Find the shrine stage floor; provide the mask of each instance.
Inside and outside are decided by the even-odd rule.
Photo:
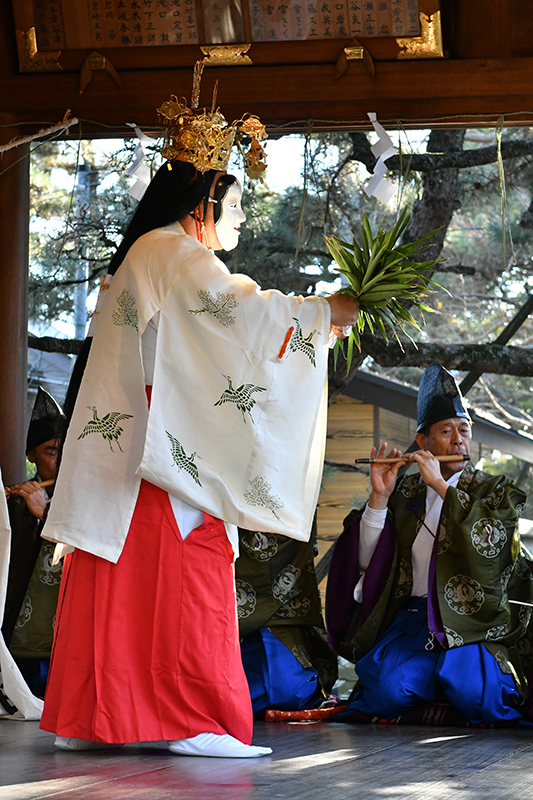
[[[334,800],[380,798],[479,800],[530,799],[533,794],[533,729],[477,729],[406,726],[377,726],[340,723],[300,724],[259,722],[255,724],[254,743],[273,746],[273,756],[250,760],[181,757],[173,755],[161,744],[129,745],[117,751],[62,752],[53,747],[53,735],[39,730],[38,723],[0,720],[0,800],[36,800],[43,797],[64,800],[272,800],[278,798],[297,800]]]

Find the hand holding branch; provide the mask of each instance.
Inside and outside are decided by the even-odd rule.
[[[336,293],[326,298],[331,310],[331,327],[332,331],[338,338],[343,339],[347,335],[344,331],[344,328],[352,327],[356,325],[359,313],[359,301],[348,295]]]

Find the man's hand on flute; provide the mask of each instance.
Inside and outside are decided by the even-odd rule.
[[[420,449],[402,456],[400,450],[394,448],[385,456],[387,444],[383,443],[378,452],[374,446],[370,455],[372,492],[369,501],[369,507],[379,510],[385,509],[390,495],[394,489],[400,467],[404,464],[415,462],[418,466],[422,480],[427,486],[432,488],[444,499],[449,487],[447,481],[456,473],[463,469],[465,462],[469,460],[469,453],[471,437],[471,428],[468,420],[459,417],[442,420],[430,426],[427,431],[419,431],[415,437]]]
[[[392,448],[386,456],[387,459],[395,459],[394,463],[371,463],[370,475],[372,488],[368,504],[372,509],[382,510],[386,508],[390,495],[394,489],[400,467],[406,463],[409,459],[410,454],[402,457],[400,449]],[[377,452],[376,447],[372,447],[370,455],[370,461],[375,458],[382,459],[385,457],[385,452],[388,444],[384,442]]]
[[[45,511],[48,500],[48,497],[43,487],[53,485],[54,480],[40,482],[30,481],[4,488],[6,496],[17,495],[23,498],[30,513],[38,519],[42,519]]]
[[[442,475],[441,464],[436,456],[428,450],[419,450],[410,454],[410,462],[415,461],[419,468],[421,477],[425,484],[433,488],[443,499],[448,487]]]

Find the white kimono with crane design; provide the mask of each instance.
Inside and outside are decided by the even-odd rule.
[[[106,292],[98,318],[90,354],[65,444],[62,463],[43,536],[79,548],[116,563],[126,540],[142,477],[194,507],[228,523],[254,530],[280,533],[305,541],[309,536],[321,481],[325,439],[327,358],[330,321],[329,305],[325,299],[286,296],[276,290],[263,291],[247,276],[231,274],[218,258],[176,224],[145,234],[132,246]],[[140,337],[156,313],[159,317],[151,400],[147,403]]]

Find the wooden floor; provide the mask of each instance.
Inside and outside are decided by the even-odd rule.
[[[297,724],[256,724],[254,743],[273,746],[274,756],[251,760],[192,758],[173,756],[162,743],[141,746],[129,745],[118,751],[73,753],[54,750],[52,735],[39,730],[38,723],[1,720],[0,725],[0,798],[8,800],[35,800],[40,797],[61,800],[177,800],[189,798],[196,800],[274,800],[279,797],[301,800],[335,800],[404,798],[410,800],[442,798],[460,800],[530,799],[533,795],[533,729],[480,730],[429,727],[352,725],[344,723]]]

